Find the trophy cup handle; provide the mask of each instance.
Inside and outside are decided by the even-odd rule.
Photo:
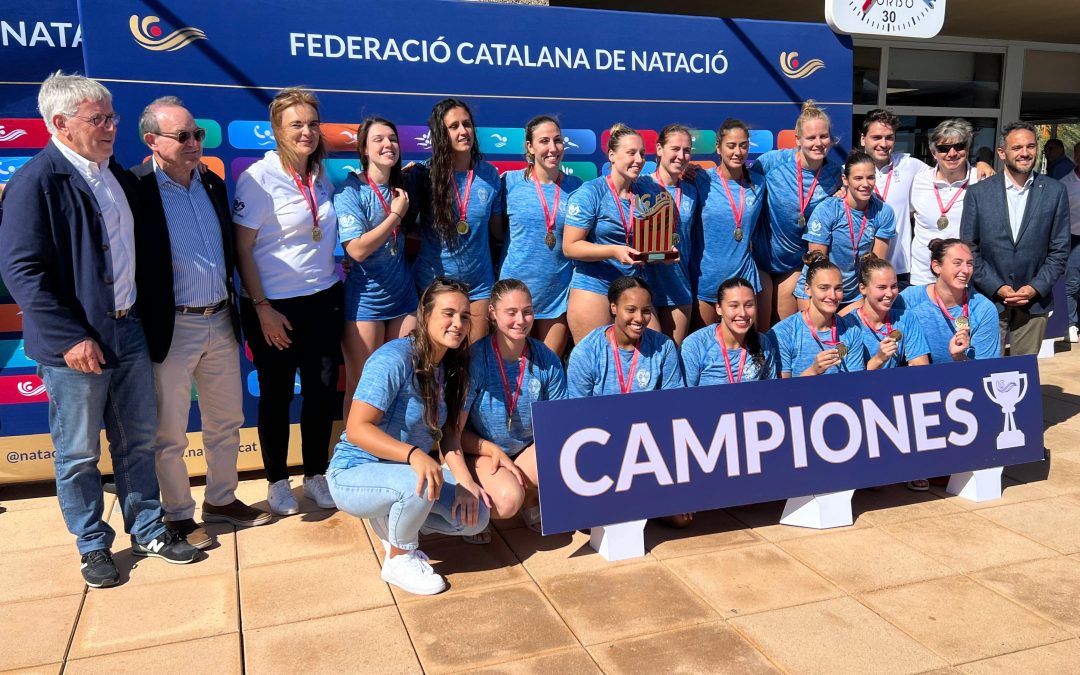
[[[1026,393],[1028,381],[1027,374],[1022,372],[1019,377],[1021,385],[1021,390],[1017,398],[1017,401],[1022,400]]]
[[[993,390],[993,382],[992,377],[986,377],[982,380],[984,387],[984,389],[991,401],[997,403],[996,397]]]

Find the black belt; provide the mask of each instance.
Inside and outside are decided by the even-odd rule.
[[[185,314],[194,314],[206,316],[213,315],[222,311],[228,307],[228,299],[219,302],[213,305],[207,306],[175,306],[176,313]]]

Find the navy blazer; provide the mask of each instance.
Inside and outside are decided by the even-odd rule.
[[[1065,270],[1070,248],[1070,222],[1067,192],[1059,182],[1041,174],[1035,174],[1016,240],[1012,236],[1005,187],[1006,176],[1004,172],[968,187],[963,206],[961,237],[973,245],[974,263],[974,286],[978,292],[993,300],[1000,314],[1006,307],[996,293],[1001,286],[1007,285],[1017,290],[1026,284],[1032,286],[1038,293],[1025,309],[1032,315],[1047,314],[1052,308],[1052,288]]]
[[[25,353],[40,364],[48,366],[66,366],[62,353],[88,338],[95,340],[101,348],[108,368],[117,364],[118,338],[115,319],[110,316],[115,310],[112,264],[106,228],[91,187],[51,141],[46,147],[16,172],[3,193],[4,218],[0,228],[3,249],[0,253],[0,275],[23,314]],[[108,168],[121,185],[138,228],[139,206],[133,178],[111,157]]]
[[[139,263],[136,267],[136,279],[138,291],[138,310],[146,335],[151,359],[159,364],[168,356],[175,324],[175,297],[173,283],[171,242],[164,209],[152,161],[148,160],[142,164],[132,168],[143,210],[140,226],[136,231],[136,250]],[[234,275],[235,263],[231,211],[224,181],[210,170],[199,176],[217,215],[224,252],[225,269],[224,273],[233,328],[237,341],[241,340],[240,323],[235,296]]]

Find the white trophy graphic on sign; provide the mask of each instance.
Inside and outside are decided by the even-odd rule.
[[[1018,403],[1024,398],[1027,390],[1027,375],[1015,370],[1002,373],[995,373],[983,379],[984,388],[990,399],[995,403],[1000,406],[1005,416],[1004,430],[997,435],[996,446],[999,450],[1022,446],[1025,441],[1024,432],[1017,428],[1014,414]]]

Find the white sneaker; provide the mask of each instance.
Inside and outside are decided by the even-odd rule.
[[[1077,326],[1071,325],[1068,329],[1068,341],[1071,343],[1077,343],[1080,339],[1080,331]]]
[[[291,515],[299,513],[300,509],[299,505],[291,491],[291,479],[284,479],[269,484],[267,498],[270,510],[277,515]]]
[[[332,496],[329,491],[327,482],[324,475],[314,475],[316,476],[305,477],[303,483],[303,492],[304,496],[313,501],[322,509],[337,509],[336,504]]]
[[[427,562],[427,556],[418,550],[391,557],[387,557],[382,566],[381,577],[384,581],[416,595],[432,595],[440,593],[446,589],[446,582]]]

